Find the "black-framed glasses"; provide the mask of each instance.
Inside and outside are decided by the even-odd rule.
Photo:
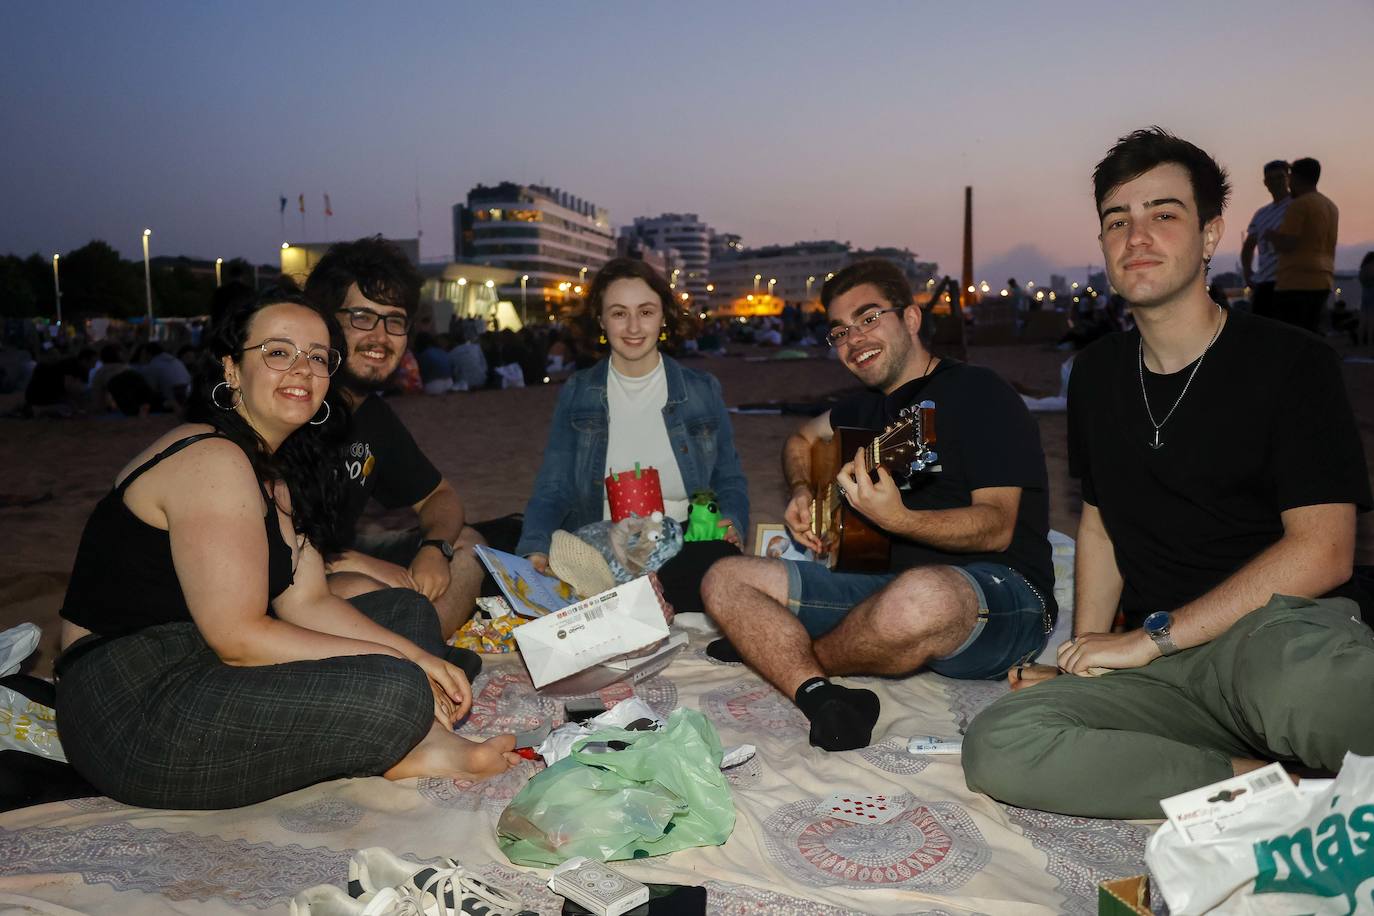
[[[830,328],[826,335],[827,342],[834,348],[851,339],[851,334],[856,334],[861,336],[870,330],[882,316],[889,313],[902,311],[907,306],[898,306],[867,312],[855,325],[837,325]]]
[[[315,346],[305,350],[300,349],[293,341],[281,338],[268,338],[258,345],[245,347],[242,353],[246,353],[254,349],[260,350],[265,364],[272,370],[284,372],[290,370],[302,355],[306,356],[308,366],[312,374],[319,377],[330,377],[338,369],[341,362],[341,354],[335,349]]]
[[[340,308],[339,312],[348,314],[350,325],[355,329],[367,331],[373,330],[379,322],[383,322],[386,333],[393,336],[404,336],[408,334],[410,323],[408,316],[404,315],[381,315],[370,308]]]

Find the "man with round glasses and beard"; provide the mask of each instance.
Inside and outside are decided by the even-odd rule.
[[[340,376],[343,395],[353,412],[344,457],[349,493],[346,511],[355,530],[353,546],[329,562],[331,590],[345,598],[383,587],[412,588],[431,600],[437,609],[443,636],[447,638],[472,615],[482,579],[482,567],[471,548],[483,539],[465,523],[463,503],[454,489],[427,458],[389,405],[376,393],[396,371],[407,348],[412,320],[418,308],[422,278],[398,245],[376,236],[331,246],[308,277],[305,292],[318,309],[334,316],[343,329],[346,345]],[[389,510],[409,506],[416,512],[418,526],[409,530],[356,534],[357,524],[371,498]]]
[[[831,752],[867,747],[880,712],[876,693],[829,682],[833,675],[907,675],[924,668],[955,678],[996,678],[1043,648],[1056,615],[1048,531],[1047,473],[1037,425],[1014,389],[990,370],[939,357],[921,339],[922,314],[903,271],[888,260],[871,259],[849,265],[825,282],[821,295],[829,323],[828,339],[845,366],[866,389],[802,425],[784,444],[783,465],[791,497],[784,518],[794,539],[819,553],[826,547],[812,529],[812,445],[845,427],[878,430],[897,420],[902,409],[929,400],[935,404],[938,460],[901,484],[886,467],[872,474],[861,468],[862,455],[848,455],[835,480],[848,506],[893,538],[887,567],[873,572],[833,571],[820,563],[753,557],[727,557],[711,567],[701,588],[706,609],[728,638],[709,645],[708,653],[721,660],[743,660],[794,701],[810,721],[810,744]]]

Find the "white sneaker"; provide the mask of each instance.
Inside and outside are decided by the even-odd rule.
[[[290,901],[289,908],[290,916],[361,916],[365,905],[363,901],[355,899],[335,885],[318,885],[301,892]]]
[[[429,916],[507,916],[534,915],[532,911],[522,909],[523,905],[519,899],[494,888],[472,875],[457,861],[445,857],[437,867],[403,859],[381,846],[362,849],[350,859],[348,894],[360,901],[371,901],[385,890],[394,888],[400,895],[392,905],[400,907],[424,906],[420,911]],[[410,909],[395,909],[396,914],[411,913]],[[376,912],[391,914],[392,910],[380,910]]]

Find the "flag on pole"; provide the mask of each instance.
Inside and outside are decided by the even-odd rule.
[[[329,194],[325,192],[323,196],[324,200],[324,215],[327,217],[332,217],[333,215]]]
[[[305,212],[305,206],[304,195],[305,194],[301,193],[298,198],[299,206],[299,212],[304,215]]]
[[[288,198],[283,195],[280,198],[279,210],[279,214],[283,215],[286,207],[288,203]]]

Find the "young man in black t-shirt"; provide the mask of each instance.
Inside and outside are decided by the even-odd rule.
[[[708,650],[719,657],[739,656],[795,701],[811,722],[810,743],[832,752],[867,746],[880,709],[875,693],[829,683],[827,675],[862,674],[906,675],[924,667],[957,678],[993,678],[1042,650],[1056,615],[1048,531],[1047,475],[1036,423],[1012,388],[988,370],[938,358],[920,341],[921,312],[901,271],[888,261],[874,260],[852,264],[827,281],[821,293],[830,323],[829,337],[847,368],[870,389],[805,424],[784,444],[784,469],[792,495],[784,517],[794,539],[819,552],[825,547],[811,530],[811,445],[846,426],[876,430],[895,420],[903,407],[932,400],[939,434],[937,462],[900,486],[885,467],[872,476],[860,470],[861,452],[835,478],[850,506],[894,538],[889,570],[877,574],[833,572],[819,563],[747,557],[728,558],[713,565],[702,586],[706,609],[729,638]]]
[[[371,498],[390,510],[411,506],[417,515],[417,527],[368,537],[355,537],[351,548],[329,561],[330,589],[344,598],[383,587],[412,588],[431,600],[438,611],[442,634],[446,639],[473,614],[483,570],[471,547],[484,542],[474,529],[465,526],[463,504],[453,487],[429,461],[390,406],[376,392],[394,374],[407,348],[409,329],[419,303],[421,279],[400,248],[376,236],[333,245],[310,274],[305,290],[317,307],[340,321],[347,344],[342,367],[343,394],[353,412],[344,458],[350,490],[346,509],[350,526],[355,528]]]
[[[1081,480],[1084,501],[1077,541],[1074,638],[1057,649],[1062,676],[1002,698],[974,720],[965,738],[963,762],[969,787],[1015,805],[1097,817],[1158,818],[1160,799],[1254,769],[1274,760],[1325,770],[1338,770],[1345,753],[1374,754],[1374,634],[1360,621],[1358,603],[1331,595],[1356,595],[1352,575],[1356,512],[1371,506],[1368,473],[1336,356],[1323,342],[1303,331],[1220,307],[1206,295],[1206,264],[1222,238],[1226,175],[1205,151],[1155,128],[1124,137],[1098,166],[1093,180],[1109,281],[1131,304],[1138,330],[1106,337],[1078,357],[1068,386],[1070,471]],[[1119,609],[1125,613],[1126,632],[1110,632]]]

